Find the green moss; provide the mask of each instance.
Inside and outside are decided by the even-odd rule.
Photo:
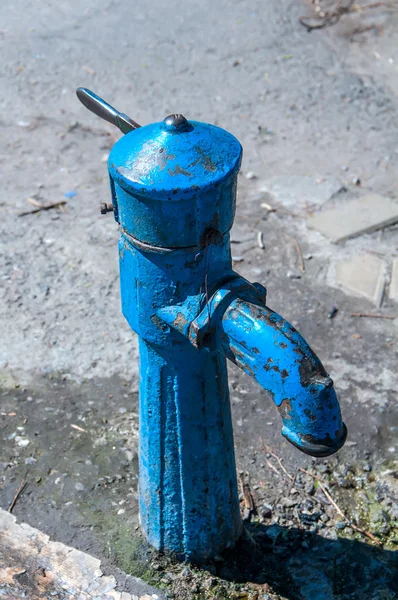
[[[103,544],[105,553],[107,553],[110,559],[121,569],[128,574],[141,578],[150,584],[154,584],[156,579],[155,575],[150,566],[151,552],[136,527],[136,524],[122,519],[106,512],[94,508],[80,501],[79,506],[79,511],[85,518],[89,524],[95,528]]]
[[[353,521],[358,527],[376,536],[386,550],[397,550],[398,539],[397,528],[398,523],[392,519],[388,512],[388,508],[377,500],[377,486],[384,479],[381,475],[385,470],[397,470],[397,463],[394,461],[390,461],[378,466],[377,471],[374,471],[365,478],[363,476],[360,465],[355,465],[355,472],[359,473],[351,479],[355,483],[353,488],[347,489],[338,488],[338,496],[333,494],[334,498],[343,510],[347,517]],[[344,538],[356,538],[363,542],[364,540],[364,535],[354,531],[353,535],[347,535],[347,529],[343,529],[338,532],[339,537]],[[333,486],[334,481],[330,477],[329,482]],[[368,537],[368,542],[371,543]]]

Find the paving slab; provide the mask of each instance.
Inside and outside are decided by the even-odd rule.
[[[335,284],[349,294],[366,298],[377,306],[380,306],[383,296],[385,283],[386,267],[386,262],[372,254],[363,254],[337,263],[335,269]]]
[[[325,177],[291,175],[289,176],[275,176],[263,182],[260,187],[260,191],[271,195],[277,204],[281,204],[290,209],[297,210],[307,207],[321,206],[327,201],[344,189],[343,184],[335,177]]]
[[[368,195],[340,202],[333,207],[308,217],[307,223],[312,228],[316,229],[328,237],[334,242],[338,242],[383,228],[398,221],[398,203],[392,199],[374,194]]]
[[[396,258],[393,262],[391,279],[390,283],[389,292],[389,298],[393,300],[398,301],[398,258]]]
[[[141,592],[140,588],[147,584],[139,582],[136,595],[117,590],[116,581],[113,576],[106,576],[102,573],[100,560],[92,556],[61,543],[50,540],[49,536],[24,523],[17,523],[16,517],[0,508],[0,596],[15,600],[28,597],[45,600],[51,596],[55,596],[61,600],[159,600],[162,594]]]

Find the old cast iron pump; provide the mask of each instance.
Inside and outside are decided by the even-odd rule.
[[[239,507],[226,361],[227,357],[259,383],[271,396],[282,418],[282,435],[303,452],[318,457],[331,455],[344,444],[346,433],[333,383],[319,359],[292,325],[266,306],[266,291],[262,285],[248,282],[232,270],[229,235],[235,212],[237,178],[243,150],[235,137],[217,126],[187,120],[181,115],[171,115],[161,122],[141,127],[127,116],[118,112],[89,90],[78,88],[78,97],[90,110],[116,125],[126,134],[113,146],[108,164],[113,205],[103,205],[102,213],[112,209],[120,230],[119,250],[122,305],[123,314],[139,338],[140,367],[139,450],[139,489],[141,526],[149,543],[159,550],[173,551],[187,560],[203,562],[232,545],[241,534],[242,524]]]

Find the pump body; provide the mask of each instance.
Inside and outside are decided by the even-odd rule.
[[[141,526],[149,542],[158,549],[171,551],[188,560],[203,563],[234,543],[242,532],[237,485],[226,359],[233,361],[270,393],[282,417],[283,435],[304,452],[317,456],[332,454],[343,445],[346,435],[332,381],[317,357],[297,331],[281,317],[266,307],[266,290],[259,284],[251,284],[232,270],[229,233],[234,219],[237,177],[241,162],[242,149],[235,137],[218,127],[187,120],[180,115],[172,115],[161,122],[136,129],[119,140],[111,152],[108,163],[114,214],[120,226],[120,276],[123,314],[139,338],[140,366],[139,492]]]

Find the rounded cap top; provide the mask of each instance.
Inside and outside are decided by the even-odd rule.
[[[238,172],[241,163],[242,149],[238,140],[228,132],[216,126],[194,121],[188,121],[183,115],[175,114],[167,117],[161,122],[144,126],[127,134],[116,143],[111,152],[108,163],[109,171],[113,179],[126,191],[139,196],[149,197],[153,199],[175,201],[195,196],[200,192],[211,189]]]
[[[172,114],[165,118],[163,122],[164,124],[164,128],[169,132],[176,132],[180,133],[183,132],[192,131],[193,127],[182,114]]]

